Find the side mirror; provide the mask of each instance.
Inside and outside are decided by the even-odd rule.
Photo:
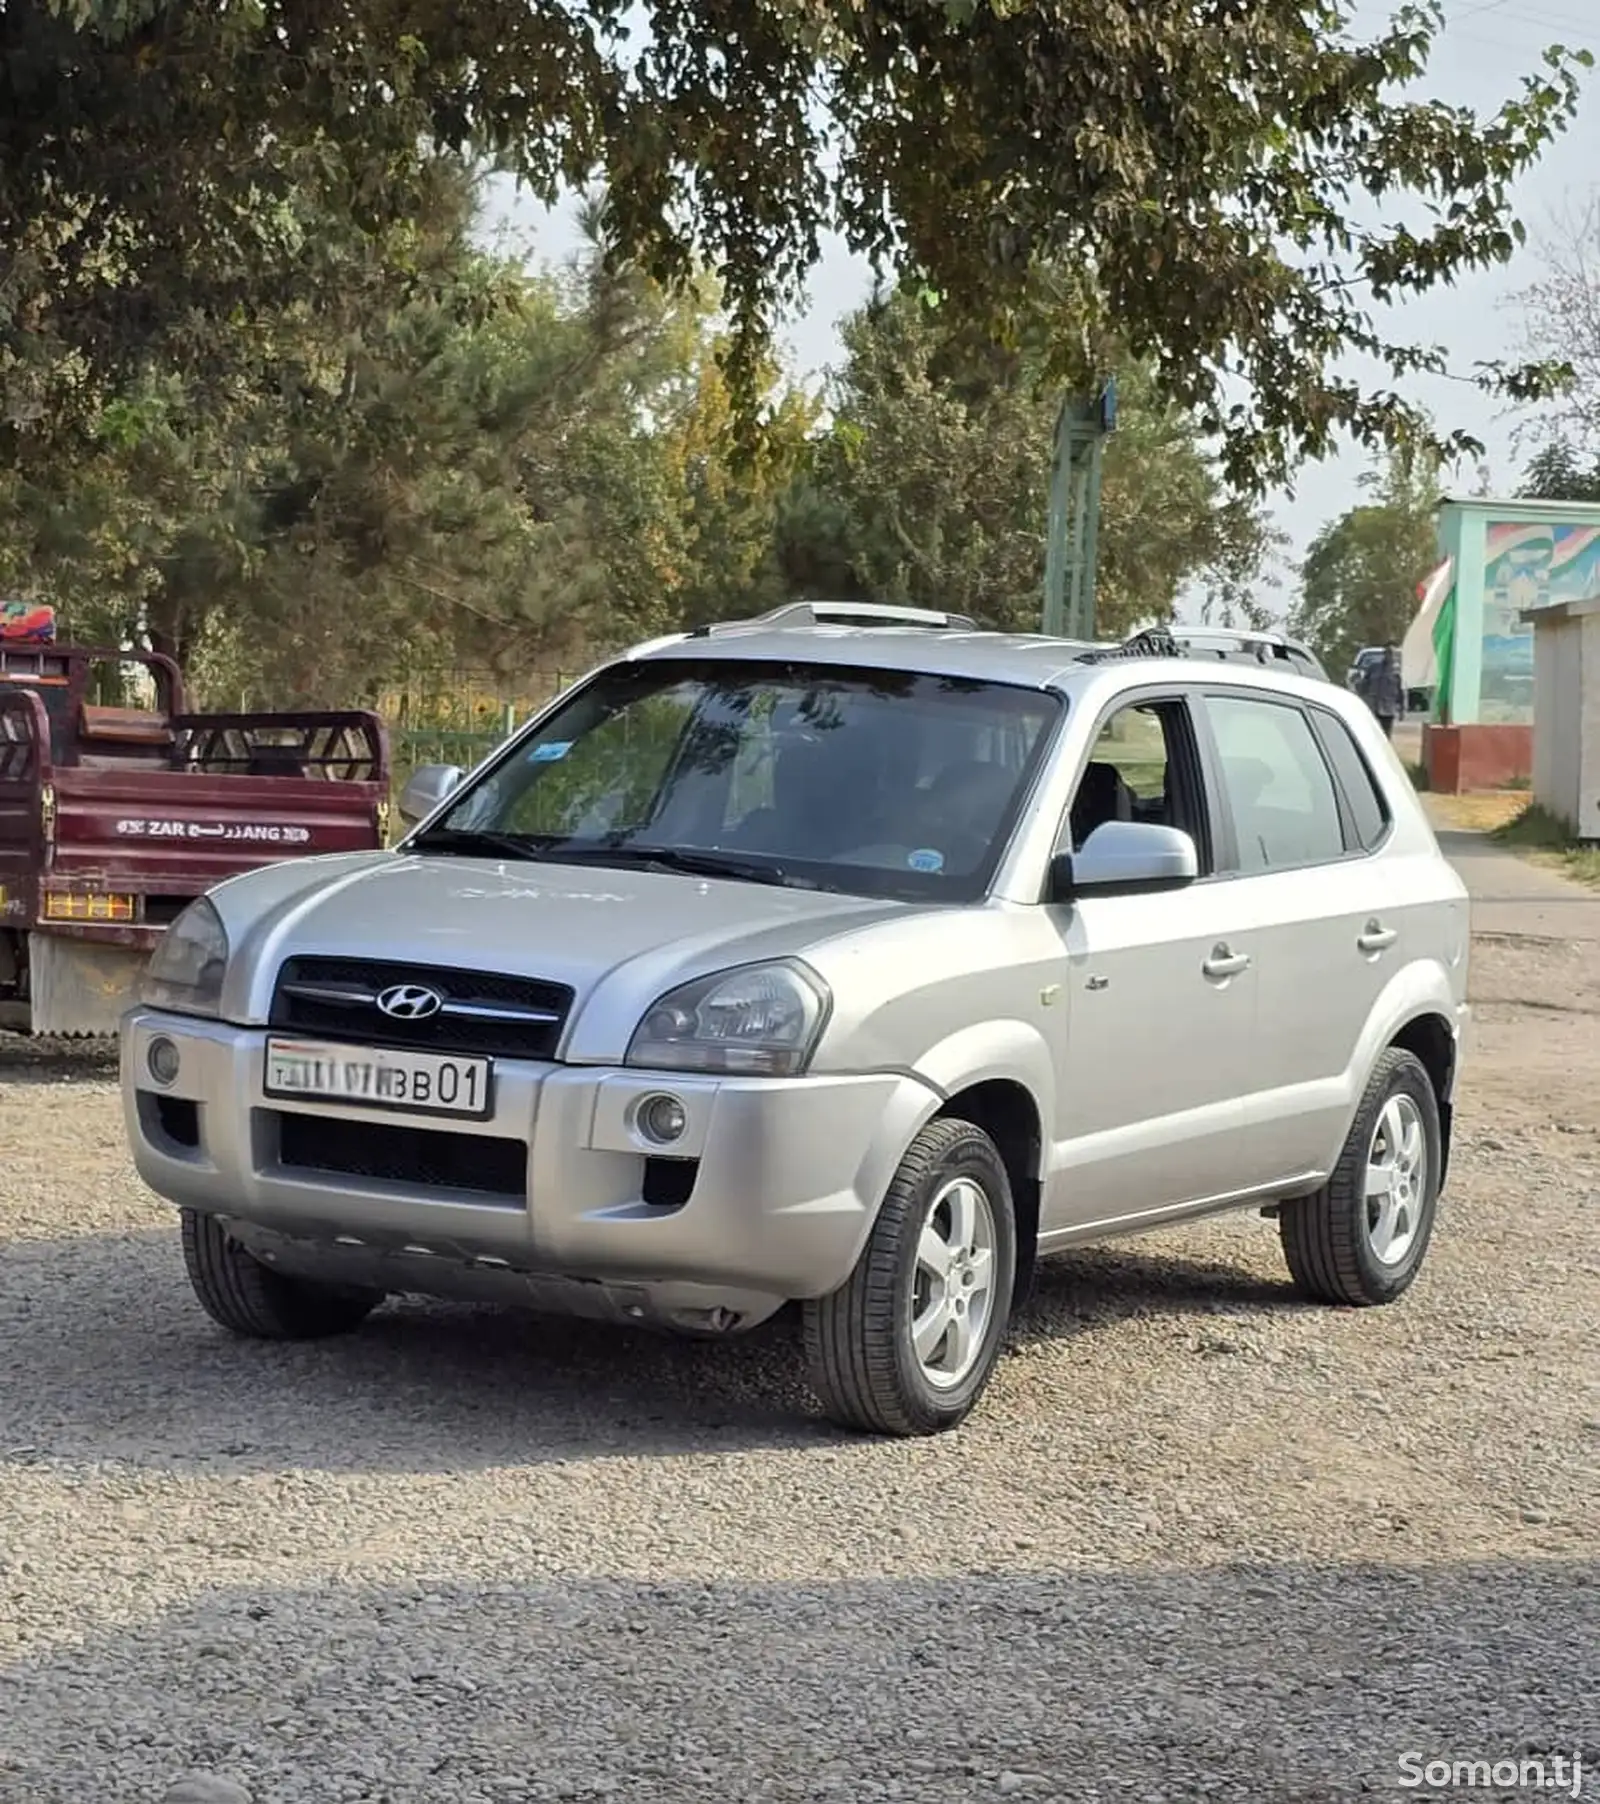
[[[397,811],[406,826],[413,827],[426,818],[460,785],[465,774],[461,766],[434,764],[419,766],[409,777],[398,798]]]
[[[1182,887],[1196,880],[1200,867],[1193,837],[1181,830],[1153,823],[1111,821],[1094,828],[1079,851],[1058,853],[1051,861],[1047,900],[1057,902],[1090,893],[1139,893]]]

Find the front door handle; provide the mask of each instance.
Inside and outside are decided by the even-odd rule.
[[[1238,974],[1247,968],[1250,962],[1249,954],[1236,954],[1224,943],[1219,943],[1201,966],[1206,978],[1219,980]]]
[[[1398,936],[1396,930],[1385,928],[1377,918],[1369,921],[1357,940],[1358,948],[1364,953],[1380,952],[1393,944]]]

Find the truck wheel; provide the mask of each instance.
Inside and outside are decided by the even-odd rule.
[[[932,1122],[917,1135],[895,1174],[869,1239],[850,1278],[837,1292],[805,1304],[805,1338],[810,1377],[830,1419],[848,1427],[901,1436],[932,1434],[955,1426],[970,1413],[993,1372],[1009,1319],[1017,1254],[1015,1216],[1007,1171],[991,1138],[966,1121],[946,1119]]]
[[[272,1340],[307,1340],[340,1334],[356,1329],[383,1299],[382,1293],[347,1290],[272,1271],[232,1238],[215,1215],[186,1209],[182,1213],[182,1245],[190,1283],[202,1306],[219,1325],[243,1337]]]
[[[1317,1194],[1282,1205],[1279,1218],[1281,1244],[1296,1288],[1314,1300],[1357,1306],[1392,1303],[1410,1286],[1422,1264],[1431,1236],[1436,1213],[1442,1142],[1437,1098],[1427,1071],[1412,1053],[1392,1047],[1379,1058],[1331,1179]]]

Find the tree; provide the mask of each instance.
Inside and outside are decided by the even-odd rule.
[[[1042,378],[1042,363],[995,346],[947,321],[907,286],[855,314],[843,327],[847,358],[834,389],[832,425],[784,514],[784,559],[796,589],[954,609],[997,627],[1037,631],[1043,590],[1049,462],[1057,398]],[[1193,420],[1159,398],[1149,374],[1132,364],[1123,385],[1119,425],[1106,451],[1097,610],[1099,628],[1107,634],[1170,615],[1180,590],[1196,579],[1235,601],[1246,595],[1270,539],[1258,509],[1226,493],[1214,463],[1200,448]]]
[[[1585,457],[1567,440],[1558,438],[1547,442],[1529,463],[1521,491],[1525,498],[1600,503],[1600,449]]]
[[[435,206],[368,249],[363,295],[324,312],[296,302],[257,312],[253,327],[189,368],[148,360],[71,433],[57,433],[25,473],[0,471],[0,583],[56,600],[69,633],[114,642],[139,633],[180,660],[202,692],[263,707],[365,699],[427,668],[471,665],[518,685],[530,668],[567,665],[679,622],[729,612],[775,570],[773,521],[810,424],[809,409],[771,374],[773,422],[760,462],[735,469],[729,396],[716,362],[718,295],[708,282],[669,296],[636,270],[599,254],[600,215],[588,250],[568,272],[536,276],[473,245],[474,186],[448,157],[435,173]]]
[[[1405,6],[1371,39],[1352,35],[1352,0],[873,0],[588,0],[560,6],[501,0],[444,9],[427,0],[253,0],[223,7],[169,0],[6,0],[0,27],[0,464],[23,461],[26,440],[101,401],[153,355],[172,364],[195,320],[249,323],[262,310],[360,287],[371,242],[410,216],[438,149],[484,157],[517,173],[542,199],[599,177],[612,195],[616,251],[661,283],[718,273],[731,317],[728,369],[743,413],[757,411],[765,329],[817,258],[818,232],[833,223],[883,267],[918,272],[956,314],[1011,340],[1039,337],[1059,379],[1087,382],[1120,347],[1208,432],[1224,434],[1230,476],[1265,485],[1343,428],[1365,439],[1415,439],[1425,424],[1388,386],[1367,391],[1340,374],[1351,352],[1369,353],[1394,377],[1443,364],[1443,352],[1392,339],[1372,309],[1511,256],[1522,235],[1508,202],[1513,184],[1574,113],[1583,54],[1555,50],[1491,118],[1417,94],[1444,15],[1436,0]],[[1484,372],[1524,396],[1549,372]]]
[[[686,532],[685,554],[672,602],[672,621],[681,628],[755,612],[788,598],[780,554],[781,526],[797,482],[810,464],[819,409],[814,399],[782,378],[777,366],[769,363],[762,378],[767,403],[760,435],[753,445],[740,437],[735,402],[721,360],[727,342],[721,333],[706,333],[697,342],[688,363],[694,386],[683,408],[662,423],[662,447]]]
[[[1363,484],[1375,498],[1355,506],[1324,526],[1313,541],[1302,566],[1302,598],[1292,627],[1312,645],[1330,672],[1348,668],[1361,646],[1401,643],[1418,609],[1417,588],[1439,559],[1434,519],[1438,498],[1438,463],[1422,453],[1395,453],[1382,469],[1367,474]]]
[[[1589,459],[1600,467],[1600,190],[1596,190],[1586,206],[1539,246],[1544,273],[1520,295],[1527,354],[1567,365],[1571,380],[1543,405],[1530,427],[1554,460],[1544,470],[1551,478],[1560,478]]]

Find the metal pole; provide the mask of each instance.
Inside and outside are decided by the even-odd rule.
[[[1088,448],[1082,516],[1082,553],[1078,570],[1080,593],[1078,613],[1078,633],[1083,639],[1092,640],[1096,635],[1096,605],[1098,530],[1104,433],[1097,430]]]
[[[1071,404],[1064,399],[1057,415],[1053,440],[1048,510],[1044,600],[1042,630],[1047,635],[1064,637],[1066,630],[1066,541],[1071,516],[1070,493],[1070,461],[1068,437]]]
[[[1047,634],[1091,640],[1095,637],[1095,593],[1103,442],[1115,420],[1115,386],[1111,381],[1093,399],[1067,397],[1058,413],[1052,461],[1042,630]]]

